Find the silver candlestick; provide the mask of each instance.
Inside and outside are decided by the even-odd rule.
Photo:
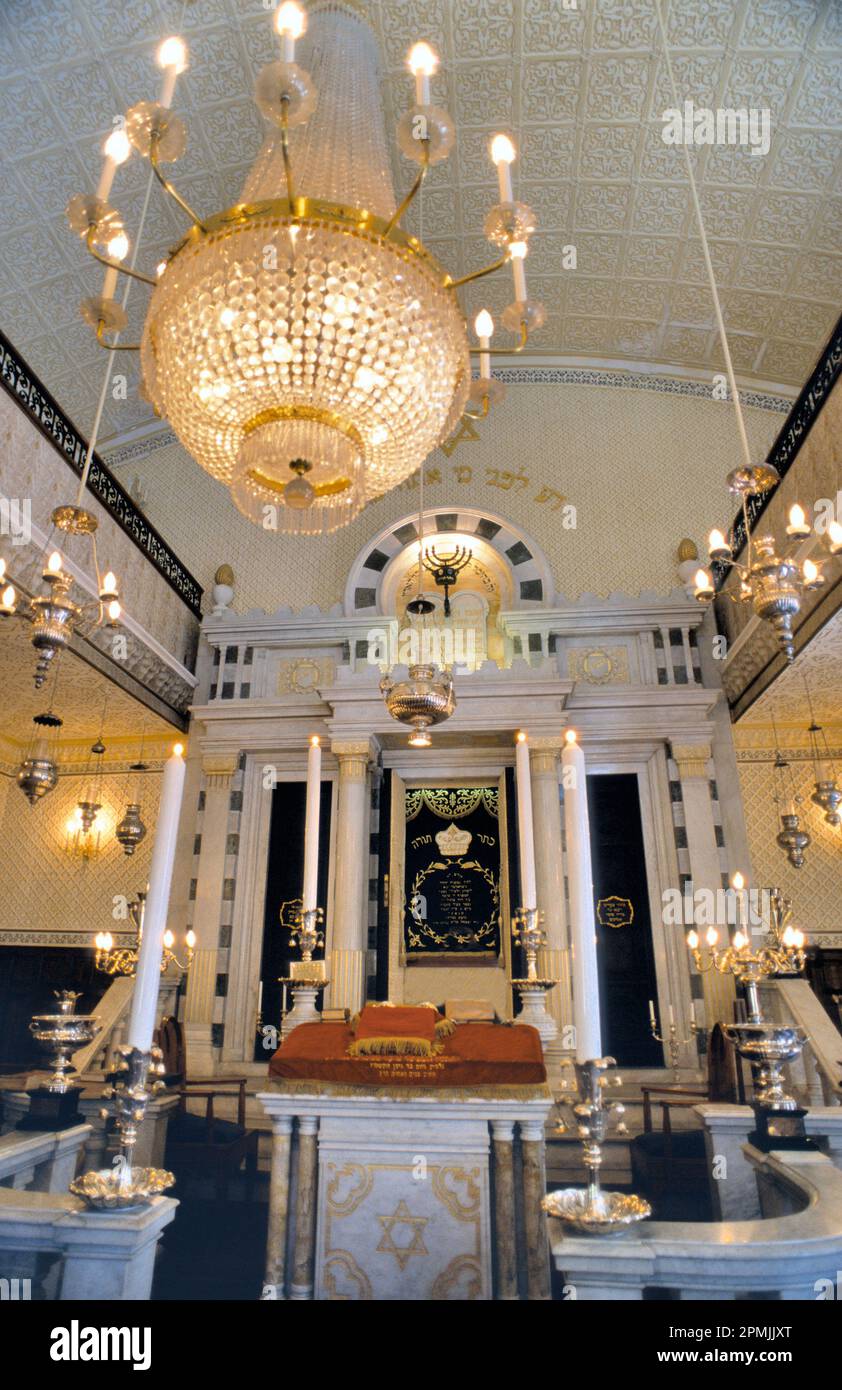
[[[516,1019],[516,1023],[533,1026],[539,1032],[545,1051],[549,1045],[554,1043],[558,1035],[558,1028],[555,1020],[547,1010],[545,998],[558,982],[554,979],[543,978],[538,975],[537,962],[538,951],[546,944],[546,933],[543,927],[543,914],[536,908],[519,908],[512,921],[512,937],[514,942],[523,948],[527,966],[525,978],[511,979],[512,986],[521,1001],[521,1010]]]
[[[603,1093],[610,1083],[618,1087],[621,1083],[619,1076],[607,1077],[606,1071],[617,1064],[612,1057],[603,1057],[579,1063],[566,1062],[575,1068],[576,1088],[579,1099],[572,1107],[583,1144],[585,1166],[587,1173],[587,1187],[556,1190],[545,1197],[541,1204],[546,1213],[561,1220],[569,1230],[584,1234],[615,1234],[652,1215],[649,1203],[637,1195],[603,1191],[600,1182],[603,1146],[612,1114],[622,1118],[626,1110],[621,1103],[606,1100]],[[617,1133],[626,1133],[625,1122],[620,1118]],[[565,1077],[563,1090],[573,1089]],[[557,1131],[563,1133],[566,1127],[562,1124]]]
[[[100,1112],[102,1119],[114,1118],[120,1135],[120,1152],[112,1168],[87,1172],[70,1184],[70,1190],[95,1209],[127,1208],[145,1205],[176,1182],[173,1174],[163,1169],[132,1166],[133,1153],[149,1102],[163,1087],[160,1077],[164,1072],[163,1054],[157,1046],[145,1051],[126,1044],[117,1050],[116,1077],[102,1095],[112,1103]]]

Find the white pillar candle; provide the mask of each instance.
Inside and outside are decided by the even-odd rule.
[[[185,767],[182,744],[176,744],[164,768],[151,865],[148,891],[143,918],[143,931],[137,966],[128,1031],[128,1044],[143,1051],[149,1051],[156,1019],[163,945],[185,776]]]
[[[480,349],[480,379],[489,380],[491,375],[490,342],[494,331],[494,323],[489,311],[482,309],[476,317],[474,327],[478,338]]]
[[[529,750],[526,733],[519,732],[516,741],[516,773],[521,899],[519,906],[525,909],[534,909],[537,905],[535,875],[535,862]]]
[[[499,195],[501,203],[510,203],[514,202],[511,172],[511,164],[516,156],[515,148],[511,140],[503,134],[499,134],[492,139],[491,150],[491,157],[497,168],[498,176]]]
[[[515,242],[510,245],[510,250],[515,296],[516,302],[524,304],[527,300],[527,293],[525,273],[525,258],[527,250],[526,242]]]
[[[308,752],[306,802],[303,901],[303,910],[307,911],[317,907],[317,893],[321,781],[321,748],[318,736],[312,736]]]
[[[117,165],[116,161],[107,155],[104,161],[99,183],[97,188],[96,197],[103,202],[107,200],[111,189],[116,171]]]
[[[306,31],[307,23],[306,13],[295,0],[286,0],[277,9],[275,15],[275,26],[282,42],[283,62],[290,64],[294,63],[296,42]]]
[[[564,808],[572,950],[573,1002],[577,1060],[581,1062],[600,1057],[602,1053],[594,909],[585,757],[571,729],[567,734],[562,756]]]
[[[648,1002],[650,1024],[654,1028],[656,1021],[653,1000],[652,1002],[651,998]]]
[[[437,69],[438,65],[438,56],[432,48],[425,42],[421,42],[414,45],[408,56],[408,65],[415,79],[416,106],[427,107],[431,104],[430,79]]]

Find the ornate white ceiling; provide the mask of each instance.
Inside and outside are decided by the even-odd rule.
[[[581,0],[574,11],[558,0],[383,0],[363,5],[381,38],[388,130],[413,95],[403,59],[412,40],[427,37],[443,56],[433,96],[450,107],[459,128],[456,155],[432,173],[414,222],[450,269],[462,273],[490,259],[481,224],[497,190],[485,143],[495,128],[512,132],[522,153],[515,169],[515,193],[535,206],[541,221],[529,261],[531,291],[548,306],[549,324],[533,340],[532,351],[560,361],[663,363],[705,375],[722,367],[680,150],[662,143],[660,113],[671,104],[657,41],[653,0]],[[180,27],[190,44],[190,69],[179,81],[177,104],[190,129],[187,155],[174,171],[176,181],[196,209],[214,211],[235,202],[261,139],[261,121],[251,98],[255,72],[278,54],[266,0],[11,0],[4,0],[0,17],[0,110],[6,167],[0,213],[0,325],[84,431],[91,427],[105,359],[77,314],[79,298],[98,291],[102,276],[64,225],[63,210],[71,194],[97,184],[102,136],[128,104],[157,95],[160,75],[152,60],[157,40]],[[837,0],[671,0],[668,23],[680,88],[696,104],[770,107],[773,145],[765,158],[741,148],[704,148],[695,155],[737,371],[745,380],[800,386],[839,312],[842,260],[842,7]],[[139,263],[151,269],[184,229],[181,213],[154,188]],[[152,418],[137,392],[136,363],[128,353],[116,365],[127,374],[127,392],[108,399],[102,437],[120,435]],[[135,156],[117,175],[113,197],[136,232],[149,170]],[[511,296],[507,276],[472,289],[467,304],[500,310]],[[146,291],[132,289],[132,331],[139,330]],[[413,172],[396,153],[396,186],[407,187]],[[577,247],[578,270],[562,270],[562,246]]]
[[[83,760],[89,746],[98,737],[105,708],[104,742],[106,746],[105,762],[136,761],[143,740],[145,761],[153,762],[178,736],[174,728],[70,651],[62,658],[52,710],[64,720],[60,738],[67,750],[65,760]],[[31,733],[33,716],[51,707],[52,677],[40,692],[34,688],[33,675],[36,656],[30,642],[27,626],[15,620],[4,620],[0,650],[0,687],[3,693],[3,717],[0,732],[0,762],[10,766],[20,760]]]
[[[809,710],[805,685],[805,679],[817,722],[824,727],[834,743],[842,741],[842,612],[838,610],[789,666],[785,668],[737,723],[735,733],[738,744],[745,746],[766,741],[766,746],[773,746],[773,722],[785,746],[794,746],[807,741],[806,730],[809,723]]]

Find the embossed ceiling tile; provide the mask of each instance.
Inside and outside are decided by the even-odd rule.
[[[13,230],[24,224],[38,221],[43,212],[37,201],[37,190],[31,189],[34,199],[29,196],[30,185],[26,175],[26,167],[23,163],[17,167],[6,163],[3,174],[3,195],[0,199],[0,234]]]
[[[414,88],[412,76],[404,64],[399,73],[386,78],[381,89],[385,102],[387,139],[392,135],[392,128],[414,100]],[[453,113],[456,93],[462,81],[463,68],[448,70],[440,68],[432,81],[431,92],[433,104],[440,106]],[[486,117],[486,123],[491,119],[494,108],[490,107]],[[461,123],[457,128],[457,144],[461,134]]]
[[[681,100],[690,100],[698,106],[710,107],[714,105],[721,73],[722,61],[719,55],[679,55],[672,58],[672,66]],[[676,106],[665,62],[659,57],[657,71],[651,100],[650,115],[659,120],[665,111]]]
[[[474,129],[462,129],[457,132],[456,150],[447,163],[457,168],[460,182],[464,185],[475,183],[485,185],[489,190],[489,197],[493,198],[497,185],[495,168],[490,157],[490,140],[493,133],[487,122],[483,127]],[[518,159],[512,167],[516,194],[518,179],[523,176],[523,148],[520,148]],[[406,174],[410,172],[410,162],[402,159],[401,168]]]
[[[575,239],[578,272],[587,275],[608,275],[616,272],[624,240],[619,235],[601,235],[589,233],[577,233]]]
[[[264,66],[280,58],[278,38],[271,23],[267,23],[266,13],[257,13],[252,16],[245,16],[241,29],[242,41],[248,63],[255,77]],[[247,90],[251,92],[251,84]]]
[[[37,67],[84,57],[90,53],[91,35],[74,0],[5,0],[3,8],[2,45],[6,44],[12,30],[21,61],[29,66]]]
[[[103,272],[97,267],[88,265],[86,253],[80,251],[81,275],[63,274],[39,282],[29,290],[41,315],[47,318],[51,327],[60,330],[66,325],[79,322],[79,303],[85,297],[101,290]]]
[[[521,72],[521,118],[524,123],[569,120],[574,118],[578,110],[582,69],[579,61],[567,58],[543,60],[529,58],[523,61]]]
[[[785,299],[780,302],[780,307],[773,326],[773,332],[776,337],[787,339],[800,339],[814,343],[823,341],[828,338],[838,316],[838,305],[826,305],[806,300]]]
[[[698,328],[682,327],[669,325],[665,330],[662,342],[662,350],[667,360],[679,363],[704,360],[707,353],[709,330]]]
[[[727,290],[722,297],[722,305],[726,326],[762,334],[767,333],[781,302],[777,297],[769,295],[759,295],[749,291],[739,290]]]
[[[690,285],[680,285],[672,288],[670,295],[670,304],[669,317],[672,322],[710,327],[714,324],[714,309],[709,289]]]
[[[617,291],[616,312],[629,317],[651,320],[661,320],[667,303],[668,295],[666,287],[653,282],[628,280],[620,283]]]
[[[744,237],[754,201],[754,194],[748,191],[713,188],[703,186],[699,195],[707,233],[712,237],[724,237],[737,238]]]
[[[514,50],[516,33],[514,0],[451,0],[451,18],[454,52],[457,56],[471,59],[510,56]]]
[[[780,256],[771,247],[746,247],[739,256],[737,267],[732,276],[734,287],[774,291],[779,291],[785,288],[792,272],[792,256]]]
[[[593,58],[589,64],[586,104],[586,114],[589,119],[618,120],[637,120],[643,118],[650,59],[635,58]]]
[[[842,155],[842,136],[829,132],[807,131],[787,131],[779,139],[773,149],[774,160],[768,182],[772,186],[797,190],[824,190],[832,185],[835,170]]]
[[[608,231],[622,230],[626,223],[631,199],[631,185],[581,182],[577,188],[575,224],[577,230]]]
[[[624,270],[626,276],[648,279],[672,278],[681,243],[678,238],[635,235],[629,237],[626,243]]]
[[[639,138],[639,128],[635,125],[623,126],[589,122],[583,127],[581,151],[581,166],[588,171],[589,176],[595,179],[628,179],[633,172],[634,158]]]
[[[18,157],[32,151],[55,145],[65,138],[61,121],[41,94],[33,101],[33,84],[29,78],[8,80],[0,84],[0,126],[3,130],[4,150],[6,157]]]
[[[458,210],[451,192],[443,191],[425,190],[423,206],[423,226],[428,229],[434,228],[437,234],[444,237],[454,237],[460,235]],[[404,219],[404,226],[413,231],[417,235],[420,229],[419,216],[419,209],[416,203],[409,216]],[[491,205],[492,199],[486,195],[484,206],[486,214]],[[481,229],[485,214],[475,226],[477,231]],[[488,246],[484,254],[488,257]]]
[[[821,9],[820,0],[750,0],[740,40],[749,47],[763,49],[767,48],[784,49],[801,46],[806,40]]]
[[[538,232],[532,237],[526,271],[541,275],[557,275],[565,272],[563,263],[567,239],[561,232]],[[578,260],[578,270],[584,269],[580,258]],[[579,243],[576,237],[577,251]]]
[[[632,226],[635,231],[672,232],[680,232],[684,223],[688,208],[686,189],[680,186],[668,185],[663,183],[639,184],[636,190]]]
[[[404,65],[407,52],[412,43],[418,40],[427,40],[446,60],[450,53],[448,12],[452,7],[447,0],[426,0],[422,8],[417,4],[417,0],[381,0],[379,18],[383,39],[385,60],[390,69],[396,69]]]
[[[228,29],[197,32],[190,40],[190,66],[184,80],[185,91],[192,106],[231,100],[251,91],[251,73],[247,68],[236,36]]]
[[[756,187],[765,176],[772,163],[772,156],[754,155],[749,147],[742,146],[713,146],[708,150],[705,168],[705,182],[709,184],[748,186]]]
[[[614,280],[601,279],[576,275],[570,277],[567,288],[566,303],[568,312],[574,315],[581,314],[607,315],[611,313],[617,288]]]
[[[121,98],[116,113],[121,114],[137,102],[143,100],[157,100],[161,83],[161,73],[155,62],[155,44],[145,44],[129,49],[118,49],[109,56],[109,65],[115,90]],[[180,114],[190,107],[190,67],[178,81],[176,105]],[[112,124],[110,118],[103,130]],[[188,129],[188,150],[190,145],[190,133]]]
[[[595,353],[606,352],[614,346],[613,329],[610,320],[566,316],[561,325],[562,340],[568,353]]]
[[[118,93],[109,80],[110,65],[97,60],[92,62],[56,65],[50,75],[49,97],[65,128],[73,131],[74,137],[110,131],[113,127],[114,118],[122,113],[123,109]]]
[[[522,0],[522,34],[523,50],[525,54],[550,52],[558,54],[568,54],[581,50],[586,32],[586,19],[583,4],[575,9],[563,7],[561,3],[547,6],[546,0]]]
[[[842,253],[842,198],[832,198],[821,205],[812,229],[812,239],[820,250],[836,253]]]
[[[732,329],[728,334],[728,342],[733,364],[736,370],[752,370],[763,342],[762,338],[756,335],[735,333]],[[721,346],[717,337],[711,351],[710,360],[716,366],[724,369],[725,361]]]
[[[553,336],[558,337],[559,324],[565,312],[569,290],[573,282],[565,277],[530,276],[529,287],[530,297],[544,304]]]
[[[555,126],[524,126],[521,132],[519,154],[519,159],[514,167],[517,190],[519,180],[543,180],[570,177],[573,171],[576,133],[574,125],[560,124]]]
[[[696,0],[672,0],[667,19],[667,30],[669,45],[681,48],[698,48],[723,47],[727,43],[732,30],[739,21],[740,9],[730,0],[706,0],[701,7]]]
[[[842,258],[818,253],[808,253],[801,256],[796,264],[789,287],[792,294],[838,304],[839,296],[839,288],[842,283]]]
[[[799,245],[808,238],[811,225],[819,207],[817,196],[781,193],[759,194],[755,209],[753,233],[756,240]]]
[[[597,0],[594,10],[592,30],[592,43],[595,50],[611,50],[650,49],[655,41],[657,20],[653,8],[639,0]]]
[[[649,121],[638,127],[642,132],[639,171],[642,178],[663,180],[687,185],[686,165],[682,149],[677,146],[667,144],[663,139],[664,125],[662,121]]]
[[[426,237],[425,242],[426,247],[441,264],[450,270],[461,264],[464,246],[461,240],[454,238],[434,238]]]
[[[802,83],[792,114],[792,120],[795,124],[810,125],[838,130],[842,127],[842,110],[839,99],[839,93],[842,86],[842,57],[817,60],[806,69]]]
[[[515,81],[511,63],[495,62],[460,65],[458,79],[454,83],[455,102],[450,106],[459,125],[488,126],[491,120],[497,129],[513,122]],[[533,119],[541,119],[540,113]]]
[[[815,364],[817,353],[814,348],[807,347],[802,343],[780,340],[774,340],[768,343],[761,364],[762,374],[774,380],[788,381],[799,384],[804,382]]]
[[[631,320],[620,319],[611,322],[613,344],[616,350],[627,356],[648,356],[654,354],[658,346],[661,333],[661,325]]]
[[[85,12],[90,28],[105,47],[118,47],[145,38],[150,44],[161,37],[161,26],[164,17],[154,0],[121,0],[117,7],[108,0],[86,0]]]
[[[0,264],[11,267],[29,262],[44,275],[55,273],[66,265],[63,240],[57,240],[47,221],[8,232],[0,238]],[[66,239],[71,255],[76,251],[72,236],[68,231]],[[84,251],[79,255],[88,255]]]
[[[21,289],[17,289],[0,297],[0,326],[6,335],[16,347],[24,340],[28,343],[31,338],[47,330],[49,326],[49,306],[45,305],[46,315],[42,315],[37,302]]]
[[[786,101],[798,71],[799,61],[795,56],[774,56],[766,54],[760,56],[742,55],[735,56],[721,103],[725,108],[756,108],[761,105],[770,109],[773,128],[781,120]]]
[[[712,240],[709,244],[710,255],[719,289],[732,280],[741,245],[732,242],[719,242]],[[680,279],[693,282],[708,284],[708,278],[700,241],[692,240],[684,243],[677,273]]]
[[[263,143],[266,131],[265,124],[253,101],[245,97],[239,100],[233,100],[217,107],[210,107],[203,112],[201,125],[203,139],[211,151],[216,164],[222,166],[254,161]],[[186,170],[188,166],[186,156],[182,167]]]
[[[547,229],[565,228],[569,223],[573,189],[570,184],[562,183],[538,183],[529,181],[521,183],[518,195],[533,208],[537,216],[539,227]]]
[[[820,49],[831,48],[842,48],[842,7],[832,3],[828,6],[825,20],[814,42],[816,47]]]
[[[186,33],[196,29],[206,29],[212,25],[224,22],[233,14],[242,16],[242,7],[238,0],[231,0],[230,4],[225,0],[188,0],[185,5],[182,0],[183,20],[181,27]],[[178,8],[173,15],[172,0],[158,0],[171,17],[177,18],[179,13]],[[262,10],[266,10],[267,6],[261,5]]]

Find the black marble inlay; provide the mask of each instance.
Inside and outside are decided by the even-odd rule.
[[[227,997],[228,978],[227,974],[219,974],[216,976],[215,993],[215,997]]]
[[[518,541],[506,550],[506,554],[514,567],[532,559],[532,555],[528,548],[522,541]]]
[[[368,654],[369,646],[368,642],[365,640],[357,640],[355,643],[355,657],[358,659],[366,658]]]
[[[212,1037],[212,1046],[215,1048],[222,1048],[224,1044],[224,1024],[220,1023],[214,1023],[211,1025]]]
[[[373,607],[376,602],[376,592],[374,588],[366,587],[358,587],[355,591],[355,608],[362,609]]]
[[[528,633],[528,650],[531,652],[539,652],[542,650],[541,635],[540,633]]]
[[[240,789],[236,791],[232,791],[230,795],[229,808],[232,811],[241,811],[243,803],[243,793]]]
[[[541,579],[532,579],[520,582],[520,594],[521,600],[532,600],[541,601],[543,598],[543,585]]]
[[[436,516],[436,530],[441,533],[457,530],[457,514],[442,514]]]
[[[394,531],[393,535],[402,547],[416,540],[418,535],[417,528],[414,523],[406,523]]]
[[[476,535],[490,541],[498,534],[501,529],[501,525],[488,519],[483,518],[478,523],[475,532]]]
[[[382,551],[375,549],[370,553],[365,562],[365,568],[379,572],[383,570],[388,562],[388,556]]]

